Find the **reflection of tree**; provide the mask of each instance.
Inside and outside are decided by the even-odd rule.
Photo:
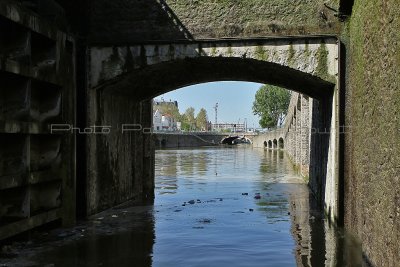
[[[155,168],[155,180],[156,184],[155,186],[156,190],[158,190],[160,194],[175,194],[178,187],[177,182],[177,171],[178,161],[177,154],[172,151],[157,151],[156,155]]]
[[[260,161],[260,165],[259,167],[260,173],[265,174],[266,174],[266,177],[270,177],[270,175],[283,174],[288,174],[293,175],[295,172],[289,160],[285,155],[284,151],[278,150],[264,150],[264,152],[263,156]]]
[[[269,165],[262,162],[261,163],[259,169],[260,173],[266,174],[264,173],[269,173]]]
[[[168,153],[168,157],[165,157],[163,161],[162,171],[162,175],[169,176],[177,176],[177,157],[176,153]]]
[[[284,158],[284,151],[283,150],[279,150],[278,152],[277,150],[278,155],[278,159],[281,160],[285,159]]]
[[[196,173],[200,176],[205,176],[207,172],[208,168],[209,158],[209,154],[206,152],[198,152],[195,157],[194,162],[196,166]]]
[[[186,151],[183,153],[179,153],[180,165],[180,171],[186,176],[193,176],[194,172],[194,155],[193,151]]]
[[[289,206],[288,200],[286,196],[281,194],[274,194],[270,191],[266,197],[264,193],[264,195],[262,199],[256,202],[257,207],[258,205],[258,210],[265,212],[268,221],[274,221],[277,219],[281,220],[283,217],[287,216],[288,208],[288,204]]]

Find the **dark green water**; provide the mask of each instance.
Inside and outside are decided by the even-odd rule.
[[[43,236],[36,237],[31,244],[19,244],[11,250],[17,256],[0,259],[0,266],[91,266],[184,267],[212,267],[305,266],[359,266],[360,258],[357,245],[327,223],[310,198],[307,186],[294,172],[291,165],[283,152],[260,150],[244,146],[222,148],[211,148],[184,150],[162,150],[156,152],[156,196],[154,205],[140,206],[126,204],[102,213],[72,229],[52,232]]]

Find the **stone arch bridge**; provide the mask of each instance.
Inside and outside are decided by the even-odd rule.
[[[141,100],[151,98],[171,90],[193,84],[211,81],[230,80],[250,81],[264,83],[270,83],[318,98],[332,94],[338,74],[338,39],[333,36],[311,36],[305,37],[268,38],[253,40],[221,40],[194,42],[146,44],[127,46],[99,47],[90,47],[90,60],[91,72],[90,86],[97,89],[113,90],[119,93],[130,94]]]
[[[8,222],[0,228],[0,239],[60,218],[66,224],[75,220],[76,215],[86,216],[131,199],[152,199],[154,186],[154,151],[152,136],[143,130],[151,127],[151,98],[165,92],[196,83],[227,80],[250,81],[278,85],[317,99],[333,118],[329,123],[338,125],[339,69],[340,45],[336,36],[337,20],[320,1],[311,8],[301,1],[294,6],[279,2],[277,6],[257,0],[251,6],[226,4],[221,2],[209,3],[202,1],[109,1],[79,2],[81,9],[76,9],[77,1],[19,1],[5,0],[0,2],[0,80],[4,85],[0,117],[2,153],[0,169],[1,210],[0,217]],[[228,15],[219,24],[204,26],[212,18],[218,21],[221,17],[213,13],[217,8],[224,14],[236,13],[244,16]],[[198,13],[196,19],[189,18],[193,10],[203,10],[207,18]],[[311,15],[326,12],[326,20]],[[290,15],[296,10],[301,11],[301,17]],[[280,14],[276,13],[276,7],[286,11]],[[254,17],[249,10],[260,12]],[[337,137],[332,129],[333,141]]]
[[[308,154],[310,185],[331,219],[353,231],[362,239],[365,256],[371,263],[387,266],[400,261],[398,251],[400,223],[398,169],[398,99],[399,71],[398,50],[399,7],[396,0],[375,1],[371,0],[316,0],[312,1],[272,0],[233,1],[195,0],[1,0],[0,5],[0,228],[0,240],[59,219],[66,225],[74,223],[77,217],[83,217],[132,199],[154,199],[154,148],[151,134],[143,130],[151,127],[151,97],[191,84],[227,80],[252,81],[277,85],[294,91],[288,123],[284,145],[292,150],[293,160],[302,166]],[[339,134],[342,125],[354,127],[351,134]],[[311,135],[303,129],[314,129],[325,134]],[[390,257],[380,251],[385,246]]]
[[[115,105],[117,98],[125,98],[124,103],[140,103],[141,114],[148,116],[151,99],[161,94],[181,87],[204,82],[230,80],[247,81],[272,84],[289,89],[320,102],[320,110],[314,110],[315,116],[321,116],[319,127],[325,127],[328,131],[331,140],[322,147],[326,153],[326,161],[315,162],[324,173],[318,173],[318,179],[335,181],[330,184],[337,184],[338,179],[337,148],[338,110],[339,81],[339,47],[337,38],[329,36],[310,36],[306,37],[265,38],[254,40],[219,40],[195,42],[161,43],[109,47],[99,46],[91,47],[89,60],[91,69],[89,97],[95,105],[90,110],[98,110],[89,118],[93,124],[110,125],[116,126],[132,119],[123,115],[115,116],[121,112],[126,112],[126,108]],[[332,219],[338,219],[338,189],[336,185],[328,189],[329,195],[325,196],[325,188],[319,187],[314,189],[320,196],[321,205],[325,205]],[[101,142],[101,146],[91,146],[90,150],[94,163],[105,161],[96,158],[99,154],[103,155],[103,147],[115,147],[119,152],[118,139],[123,138],[113,134],[106,136],[94,136],[95,142]],[[151,194],[152,185],[139,189],[140,194]],[[95,181],[106,180],[100,175],[107,175],[108,171],[101,171]],[[88,199],[96,199],[95,196]],[[92,204],[97,205],[98,201]]]

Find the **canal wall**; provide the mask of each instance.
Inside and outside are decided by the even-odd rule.
[[[337,150],[332,143],[332,139],[336,136],[336,127],[332,127],[332,105],[328,99],[316,100],[305,95],[293,92],[291,97],[287,115],[283,127],[254,137],[253,142],[254,147],[274,150],[279,149],[285,150],[294,167],[307,182],[316,199],[320,206],[324,208],[328,216],[332,221],[337,222],[339,215],[339,209],[338,205],[339,199],[338,193],[339,189],[337,183],[338,179],[336,169],[338,164],[331,159],[337,156]]]
[[[218,145],[222,139],[226,136],[225,134],[211,133],[203,133],[153,133],[153,139],[155,144],[155,148],[177,148],[192,147],[213,146]]]
[[[400,106],[400,36],[398,30],[400,26],[400,6],[397,0],[376,1],[370,0],[355,0],[351,16],[346,23],[342,34],[347,50],[346,62],[347,70],[345,80],[346,86],[346,94],[343,99],[345,105],[344,118],[345,124],[349,126],[351,131],[343,136],[345,156],[344,164],[344,187],[345,199],[344,203],[345,215],[344,226],[358,236],[362,244],[365,259],[373,266],[399,266],[400,258],[399,248],[400,240]]]
[[[51,25],[44,18],[20,5],[14,5],[13,1],[1,0],[0,5],[0,240],[48,223],[59,220],[65,225],[73,224],[76,218],[75,209],[75,136],[70,129],[75,123],[76,64],[74,56],[75,50],[75,38],[59,29],[63,17],[58,4],[42,6],[57,17]],[[63,131],[52,132],[53,127],[56,123],[64,126]]]
[[[86,136],[87,147],[78,147],[78,152],[85,153],[87,162],[86,171],[86,184],[82,185],[83,192],[85,199],[82,205],[82,213],[88,215],[93,214],[129,200],[144,201],[152,200],[154,195],[154,179],[147,179],[154,176],[154,143],[151,136],[144,129],[151,129],[152,111],[152,101],[138,101],[118,95],[111,95],[98,91],[90,96],[88,105],[93,108],[88,113],[88,125],[107,126],[108,132],[96,134],[90,134]],[[102,109],[92,107],[101,105]]]

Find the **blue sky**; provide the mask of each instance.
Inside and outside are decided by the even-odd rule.
[[[227,123],[238,123],[238,122],[242,123],[246,117],[248,127],[259,127],[259,117],[252,114],[252,106],[256,92],[263,84],[244,82],[213,82],[211,83],[206,83],[185,87],[156,97],[157,100],[161,100],[161,96],[166,101],[178,101],[179,109],[182,114],[190,106],[194,107],[196,114],[202,107],[206,109],[209,118],[214,124],[215,120],[215,112],[213,107],[218,103],[218,123],[226,122]]]

